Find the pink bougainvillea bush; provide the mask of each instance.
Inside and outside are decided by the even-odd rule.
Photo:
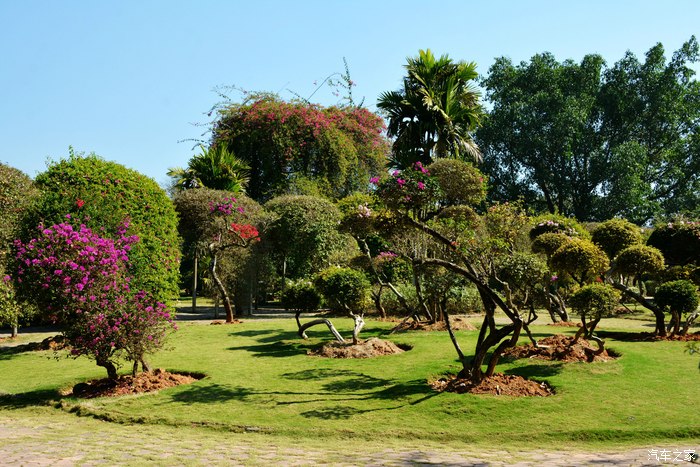
[[[124,222],[118,230],[116,239],[107,238],[67,216],[66,221],[49,227],[39,226],[36,236],[26,242],[16,240],[16,283],[23,298],[33,301],[55,322],[63,326],[63,332],[72,347],[71,355],[75,357],[83,355],[95,360],[98,365],[106,368],[110,378],[117,378],[118,359],[125,358],[133,362],[135,373],[139,361],[146,370],[145,356],[161,347],[167,331],[176,328],[172,317],[165,304],[158,302],[147,291],[133,291],[130,286],[131,279],[128,274],[129,250],[140,240],[135,236],[127,236],[128,222]]]

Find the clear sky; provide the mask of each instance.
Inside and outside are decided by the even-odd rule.
[[[284,98],[294,97],[288,89],[307,97],[328,74],[343,71],[343,56],[347,59],[352,79],[357,83],[354,93],[373,111],[379,93],[399,88],[406,57],[428,48],[457,60],[475,61],[484,75],[496,57],[506,56],[519,63],[540,52],[551,51],[558,60],[579,60],[588,53],[599,53],[611,65],[629,50],[640,57],[658,41],[664,44],[668,57],[693,35],[700,35],[700,0],[559,0],[421,1],[411,0],[218,0],[99,0],[0,0],[0,160],[33,176],[45,169],[47,157],[56,160],[66,156],[70,144],[78,151],[93,152],[137,170],[164,184],[168,167],[185,165],[194,152],[192,140],[201,137],[203,129],[192,124],[208,122],[205,112],[220,99],[213,91],[216,86],[235,85],[250,91],[276,91]],[[320,89],[313,100],[326,106],[338,102],[329,89]]]

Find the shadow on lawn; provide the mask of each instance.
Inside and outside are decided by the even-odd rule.
[[[224,385],[214,384],[206,386],[190,386],[185,390],[171,396],[171,398],[174,402],[187,403],[216,403],[225,402],[232,399],[244,400],[250,396],[256,394],[253,390],[241,387],[232,387]]]
[[[46,406],[55,401],[61,399],[61,395],[55,390],[37,390],[16,394],[0,394],[0,410],[7,410],[20,409],[35,406]]]
[[[282,340],[289,340],[299,338],[298,334],[294,331],[274,330],[245,330],[243,331],[238,331],[229,333],[229,336],[234,337],[246,337],[257,338],[256,341],[260,343],[267,343],[276,342]]]
[[[564,364],[562,363],[552,363],[548,364],[530,364],[509,369],[503,372],[504,374],[520,376],[530,379],[535,377],[535,379],[554,376],[558,374],[563,370]]]
[[[273,341],[275,342],[256,345],[245,345],[227,348],[227,350],[234,351],[243,350],[252,353],[256,357],[287,357],[297,355],[305,355],[307,351],[310,347],[301,342],[293,342]]]

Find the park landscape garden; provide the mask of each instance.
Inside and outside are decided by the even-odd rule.
[[[183,430],[198,440],[223,433],[247,433],[284,446],[323,444],[342,451],[419,445],[435,451],[482,447],[510,452],[522,449],[609,449],[616,446],[684,447],[700,439],[700,419],[694,409],[700,377],[696,352],[700,271],[700,88],[687,64],[699,59],[694,37],[666,63],[661,44],[650,50],[642,63],[630,54],[609,68],[596,55],[560,63],[545,53],[517,66],[501,58],[480,81],[474,65],[423,51],[407,60],[403,88],[380,95],[377,116],[355,101],[348,67],[329,82],[346,96],[336,107],[322,107],[299,97],[288,102],[270,93],[243,93],[241,101],[225,100],[212,108],[209,138],[184,168],[172,168],[167,192],[146,176],[92,154],[71,153],[32,180],[14,168],[0,164],[1,249],[0,320],[14,332],[0,343],[0,407],[5,421],[87,418],[128,426]],[[44,342],[31,342],[20,326],[50,326]],[[178,311],[204,317],[221,305],[222,319],[177,320]],[[286,317],[262,319],[263,309],[284,308]],[[476,83],[484,87],[489,109],[482,105]]]

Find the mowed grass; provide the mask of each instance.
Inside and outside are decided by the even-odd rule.
[[[151,358],[154,366],[176,371],[204,373],[207,377],[195,383],[144,395],[83,400],[60,396],[61,390],[83,380],[104,377],[104,371],[88,360],[52,359],[53,352],[19,352],[0,348],[0,394],[0,409],[19,409],[48,405],[114,422],[180,426],[205,426],[216,430],[267,433],[290,439],[323,440],[420,440],[443,443],[456,448],[465,444],[482,445],[551,447],[553,442],[581,443],[585,445],[631,444],[700,438],[700,414],[695,410],[700,379],[697,357],[689,356],[682,342],[634,342],[634,334],[648,329],[644,320],[605,320],[599,328],[609,347],[622,355],[615,361],[596,363],[559,363],[528,359],[501,362],[497,371],[547,382],[556,389],[556,396],[542,398],[471,395],[433,392],[426,381],[460,369],[448,336],[445,332],[415,332],[381,336],[413,349],[398,355],[356,360],[327,359],[307,356],[307,350],[329,339],[327,330],[313,327],[307,341],[297,338],[293,319],[246,320],[242,324],[213,326],[185,322],[169,342],[170,347]],[[531,327],[537,338],[561,332],[572,333],[574,329],[541,325]],[[362,337],[383,335],[392,324],[370,321]],[[461,331],[457,333],[464,350],[471,352],[478,332]],[[351,319],[333,320],[342,333],[349,334]]]

